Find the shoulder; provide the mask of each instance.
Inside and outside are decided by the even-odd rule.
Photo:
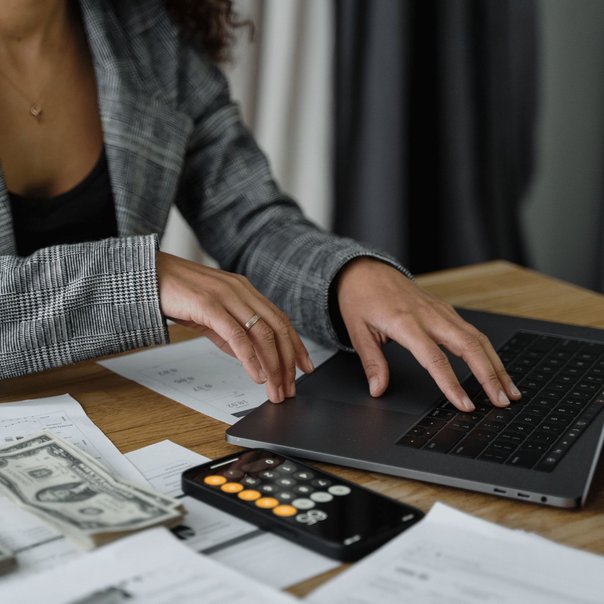
[[[223,86],[222,74],[200,47],[192,44],[182,35],[162,0],[81,0],[91,37],[99,34],[111,46],[110,57],[118,62],[134,62],[142,81],[155,88],[158,94],[180,105],[187,105],[191,94],[204,90],[206,96]]]

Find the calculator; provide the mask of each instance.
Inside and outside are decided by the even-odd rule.
[[[424,514],[417,508],[380,494],[309,465],[298,459],[263,449],[250,449],[197,466],[183,472],[182,486],[185,493],[222,510],[324,555],[342,561],[355,561],[374,550],[421,519]]]

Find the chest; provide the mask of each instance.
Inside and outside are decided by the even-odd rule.
[[[37,90],[32,85],[26,90],[15,82],[2,80],[0,88],[0,159],[6,185],[9,191],[28,197],[45,198],[55,196],[73,187],[85,178],[97,161],[102,147],[102,130],[98,107],[96,81],[90,55],[74,44],[73,49],[64,56],[47,83],[41,84],[41,89]],[[32,104],[39,113],[37,117],[32,114]]]

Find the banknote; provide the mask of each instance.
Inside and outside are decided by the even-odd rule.
[[[16,565],[16,559],[12,552],[0,544],[0,574],[6,573],[12,570]]]
[[[183,510],[178,501],[148,489],[133,485],[114,476],[95,459],[51,433],[43,433],[22,440],[0,450],[0,492],[22,507],[59,529],[69,538],[87,549],[137,530],[159,525],[171,527],[176,525],[182,520]]]
[[[92,466],[96,466],[102,474],[111,475],[110,471],[97,460],[81,449],[65,440],[57,437],[49,431],[44,431],[32,437],[4,447],[0,449],[0,456],[36,446],[45,443],[60,441],[65,450],[71,450],[73,454],[86,461]],[[151,497],[156,503],[165,507],[172,507],[184,513],[184,508],[180,500],[169,497],[152,490],[146,490],[142,487],[120,477],[113,477],[118,479],[123,484],[127,484],[133,489],[143,494],[144,496]]]

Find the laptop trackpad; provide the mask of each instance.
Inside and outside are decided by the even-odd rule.
[[[253,441],[271,443],[276,445],[310,451],[337,451],[341,454],[359,455],[359,450],[388,447],[402,436],[417,420],[416,415],[386,409],[379,405],[369,406],[324,399],[313,396],[299,395],[280,404],[266,403],[228,429],[228,434],[233,437],[247,438],[252,437]]]

